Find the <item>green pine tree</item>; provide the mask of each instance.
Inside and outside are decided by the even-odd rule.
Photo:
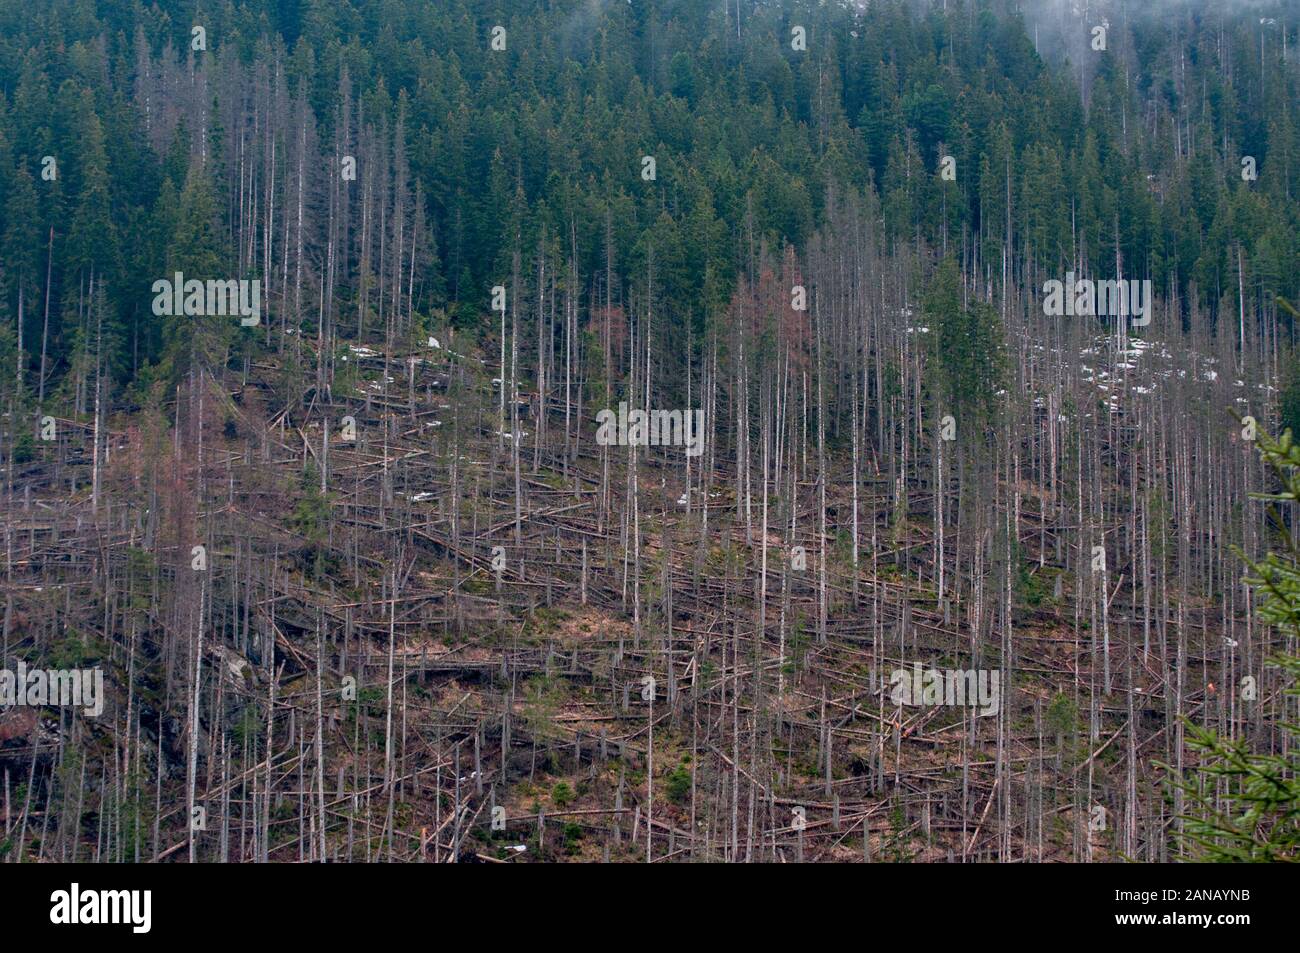
[[[989,422],[995,413],[997,393],[1002,383],[1005,362],[1000,319],[994,308],[982,302],[964,301],[963,290],[955,259],[950,257],[941,263],[932,280],[924,302],[924,312],[930,328],[931,356],[937,375],[935,394],[941,405],[941,414],[951,411],[980,426]]]
[[[1284,722],[1282,727],[1293,739],[1288,751],[1281,754],[1257,754],[1246,740],[1223,740],[1215,732],[1187,723],[1188,743],[1203,761],[1187,778],[1172,777],[1171,786],[1185,793],[1181,844],[1191,860],[1214,862],[1271,862],[1300,860],[1300,725]],[[1273,514],[1283,548],[1255,562],[1236,550],[1251,570],[1246,582],[1259,596],[1259,618],[1286,633],[1292,641],[1300,634],[1300,541],[1275,510]],[[1284,503],[1300,503],[1300,448],[1288,428],[1278,441],[1263,433],[1258,438],[1260,456],[1281,482],[1280,492],[1251,494],[1253,498]],[[1270,661],[1292,683],[1284,690],[1288,696],[1300,695],[1300,655],[1280,655]]]

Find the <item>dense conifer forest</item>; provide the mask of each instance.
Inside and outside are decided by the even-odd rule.
[[[1300,859],[1296,738],[1300,576],[1292,537],[1300,424],[1300,5],[1289,0],[34,0],[0,3],[0,527],[0,862],[1058,862]]]

